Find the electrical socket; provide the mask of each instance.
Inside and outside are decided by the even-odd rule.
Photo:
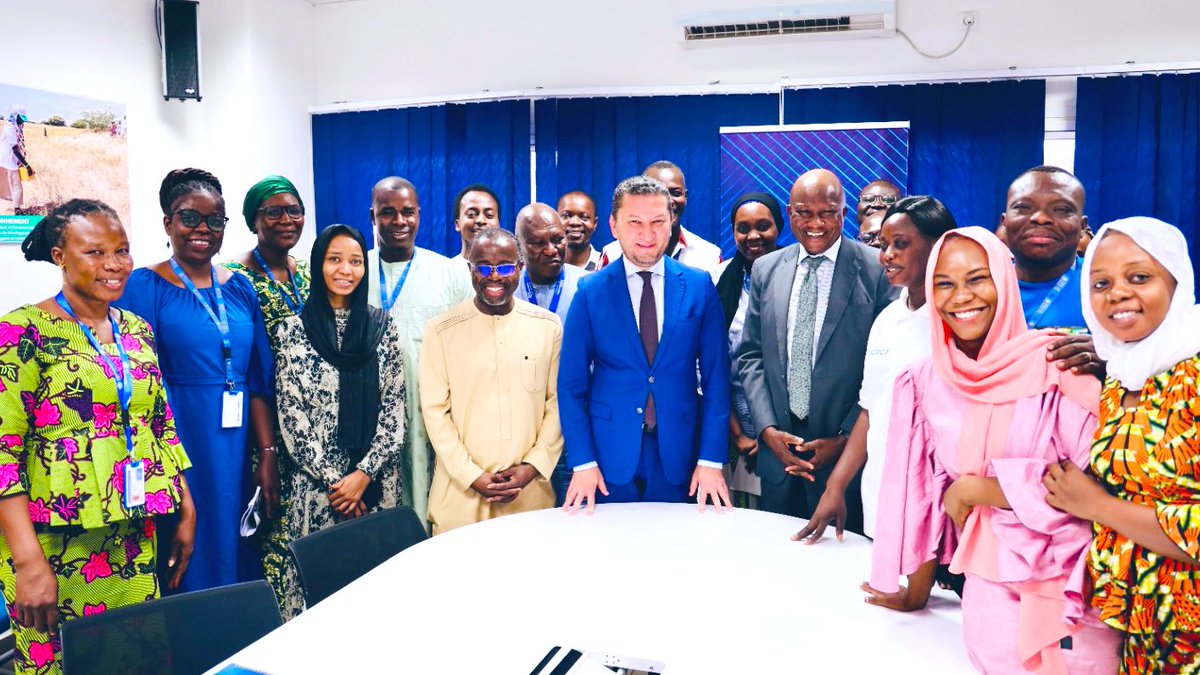
[[[972,27],[976,25],[978,20],[977,11],[965,11],[960,13],[962,24],[966,27]]]

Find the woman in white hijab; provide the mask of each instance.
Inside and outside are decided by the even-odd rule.
[[[1108,377],[1102,393],[1099,428],[1092,448],[1091,469],[1099,483],[1072,465],[1051,468],[1044,477],[1049,504],[1096,524],[1088,560],[1089,576],[1079,584],[1104,622],[1124,632],[1121,672],[1144,674],[1194,672],[1200,667],[1200,497],[1200,397],[1200,307],[1196,306],[1193,270],[1184,237],[1177,228],[1156,219],[1140,217],[1115,221],[1103,227],[1086,253],[1082,274],[1083,311],[1099,355],[1108,362]]]

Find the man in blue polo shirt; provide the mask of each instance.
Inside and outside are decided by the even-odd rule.
[[[1080,262],[1076,251],[1088,219],[1083,213],[1085,197],[1084,188],[1075,176],[1060,167],[1037,166],[1023,173],[1014,180],[1007,193],[1006,209],[1001,217],[1000,226],[1014,259],[1026,321],[1030,328],[1059,330],[1066,334],[1063,339],[1051,346],[1050,356],[1063,367],[1099,375],[1104,373],[1103,364],[1097,357],[1082,314],[1080,283]]]

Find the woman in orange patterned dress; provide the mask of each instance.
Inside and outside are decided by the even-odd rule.
[[[1124,632],[1121,673],[1140,674],[1200,673],[1200,478],[1200,395],[1200,307],[1196,306],[1193,271],[1184,237],[1177,228],[1151,218],[1128,218],[1102,227],[1084,260],[1083,310],[1100,356],[1108,361],[1108,377],[1102,394],[1099,429],[1092,449],[1091,468],[1100,485],[1073,466],[1054,467],[1046,474],[1047,503],[1095,523],[1089,559],[1091,603],[1105,623]]]

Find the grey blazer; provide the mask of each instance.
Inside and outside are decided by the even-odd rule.
[[[898,294],[885,277],[875,249],[843,236],[835,266],[830,294],[819,340],[812,378],[806,441],[849,433],[860,412],[858,401],[868,337],[874,319]],[[743,337],[735,362],[736,375],[740,378],[756,430],[760,431],[771,425],[793,434],[787,391],[788,337],[788,305],[799,258],[806,254],[798,243],[770,253],[753,264],[748,308]]]

